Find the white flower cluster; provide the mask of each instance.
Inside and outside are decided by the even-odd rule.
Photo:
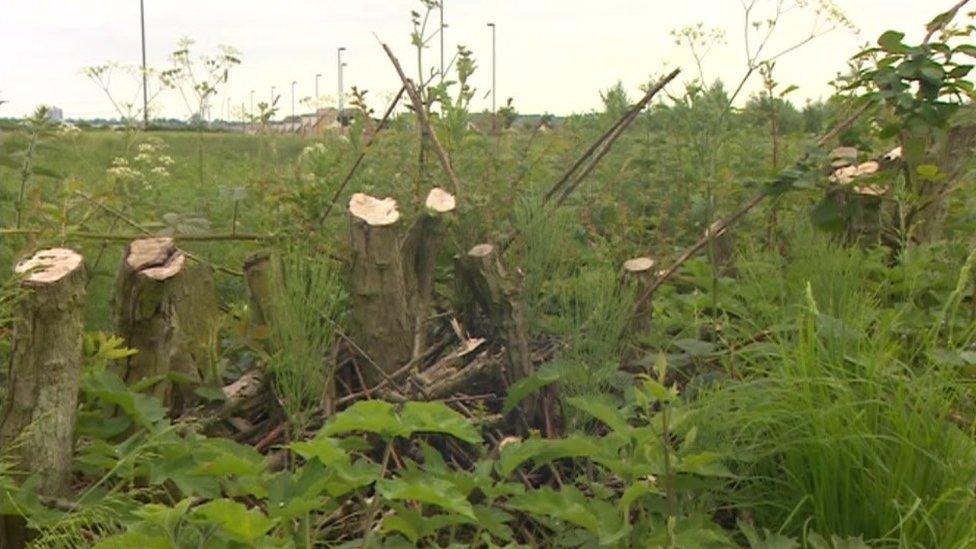
[[[126,159],[122,157],[118,157],[113,160],[110,168],[108,168],[107,173],[114,178],[124,180],[136,180],[142,178],[142,173],[138,170],[131,167]]]
[[[81,133],[81,130],[76,125],[69,123],[61,123],[58,128],[57,131],[59,135],[67,137],[72,137],[77,135]]]
[[[154,182],[170,177],[169,167],[175,163],[172,157],[164,153],[167,147],[164,141],[157,139],[151,139],[136,145],[136,155],[129,160],[123,157],[115,158],[107,172],[110,176],[122,181],[142,183],[146,188],[151,188]]]
[[[325,145],[317,142],[310,145],[304,147],[300,155],[300,160],[305,160],[313,156],[317,155],[324,154],[326,150]]]

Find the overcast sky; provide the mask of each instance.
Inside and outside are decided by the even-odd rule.
[[[474,109],[488,108],[491,77],[491,34],[486,22],[497,23],[497,79],[499,105],[512,96],[519,112],[563,114],[593,110],[600,106],[599,92],[620,80],[635,97],[640,84],[667,68],[682,67],[684,80],[698,74],[687,48],[676,46],[668,31],[697,23],[726,30],[726,43],[714,49],[705,60],[705,77],[738,82],[744,71],[743,11],[739,0],[446,0],[445,16],[448,57],[462,43],[474,51],[479,67],[473,82],[479,90]],[[372,33],[391,44],[411,75],[416,73],[416,56],[409,43],[410,11],[422,5],[412,0],[145,0],[149,66],[164,68],[179,37],[194,38],[198,52],[212,52],[221,43],[240,49],[243,63],[233,70],[220,96],[230,98],[236,108],[249,103],[250,90],[256,90],[256,100],[266,100],[273,84],[281,94],[282,114],[290,113],[290,83],[297,80],[297,98],[313,95],[315,73],[321,73],[320,94],[336,96],[336,47],[345,46],[346,84],[368,89],[377,111],[400,84]],[[0,107],[0,116],[24,115],[40,103],[60,106],[68,117],[114,117],[114,110],[102,92],[80,72],[84,67],[112,61],[139,63],[139,0],[6,0],[0,8],[0,99],[10,101]],[[841,27],[781,59],[776,68],[777,81],[800,86],[794,100],[828,96],[828,83],[858,46],[892,27],[918,37],[926,21],[952,4],[951,0],[835,0],[836,4],[858,28],[859,34]],[[815,17],[810,8],[789,12],[768,48],[771,53],[809,34]],[[185,118],[188,113],[176,93],[162,96],[163,115]],[[136,88],[120,76],[113,83],[113,91],[123,100],[138,97]],[[438,64],[438,43],[435,39],[425,57],[427,65]],[[776,0],[756,0],[759,5],[769,7]],[[219,117],[222,109],[218,102],[212,112]],[[436,13],[429,26],[437,28]]]

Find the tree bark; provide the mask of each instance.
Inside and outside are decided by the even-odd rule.
[[[437,259],[440,253],[444,235],[443,216],[454,211],[456,204],[454,196],[439,188],[434,188],[428,195],[425,205],[426,210],[415,223],[409,232],[401,248],[405,282],[408,301],[408,310],[413,314],[413,345],[411,359],[415,359],[421,355],[427,347],[427,323],[433,298]]]
[[[121,375],[128,385],[149,378],[159,378],[153,384],[152,393],[168,405],[175,403],[170,374],[174,370],[173,361],[180,349],[181,337],[177,311],[176,298],[180,288],[185,265],[185,255],[177,249],[172,238],[161,237],[135,240],[127,248],[117,275],[113,311],[117,331],[124,339],[128,347],[139,352],[120,361]]]
[[[216,344],[220,319],[220,313],[212,267],[203,263],[193,261],[185,265],[185,273],[177,278],[178,282],[173,297],[178,325],[178,335],[177,350],[173,360],[172,371],[185,377],[187,381],[174,395],[179,398],[175,408],[182,409],[198,400],[192,391],[194,387],[204,381],[214,385],[222,385],[219,373],[215,368],[213,350]]]
[[[251,308],[251,324],[252,331],[262,326],[265,333],[270,326],[271,320],[272,281],[271,272],[271,254],[267,251],[260,251],[248,257],[245,261],[243,270]]]
[[[41,251],[16,266],[14,271],[25,276],[21,285],[25,293],[14,322],[7,396],[0,417],[0,449],[14,460],[15,470],[40,474],[39,490],[43,496],[60,497],[68,492],[72,460],[76,414],[82,362],[85,288],[87,275],[82,256],[70,249],[57,248]],[[27,540],[25,523],[21,517],[0,517],[0,548],[22,548]]]
[[[492,244],[478,244],[458,261],[458,275],[473,297],[475,302],[489,319],[494,329],[494,336],[503,344],[505,360],[504,379],[509,386],[533,374],[534,368],[530,355],[522,305],[518,299],[514,286],[508,278],[497,249]],[[543,420],[542,413],[548,398],[544,393],[541,399],[526,398],[523,402],[522,408],[530,424],[537,425]]]
[[[410,360],[413,350],[414,318],[408,307],[407,290],[399,243],[399,214],[395,200],[388,198],[382,200],[357,192],[349,203],[349,231],[351,250],[351,270],[350,275],[352,318],[351,332],[356,344],[373,364],[362,369],[364,381],[368,386],[374,386],[384,378],[377,368],[388,374]]]

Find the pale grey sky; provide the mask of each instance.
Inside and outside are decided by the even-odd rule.
[[[714,49],[705,61],[705,77],[737,82],[744,71],[743,11],[739,0],[445,0],[446,40],[449,57],[459,42],[474,51],[479,67],[473,82],[479,91],[473,108],[479,110],[491,104],[484,94],[490,89],[491,34],[485,23],[492,21],[498,25],[498,103],[512,96],[519,112],[568,114],[596,109],[600,106],[599,91],[621,80],[633,96],[648,76],[676,66],[683,68],[682,80],[697,75],[689,51],[675,45],[668,31],[696,23],[725,30],[727,43]],[[313,95],[314,75],[321,72],[320,93],[336,96],[336,46],[345,46],[345,84],[368,89],[376,110],[382,110],[385,99],[400,86],[396,76],[372,33],[391,44],[411,75],[415,73],[415,54],[409,43],[411,9],[422,9],[416,0],[145,0],[149,66],[164,67],[179,37],[193,37],[198,51],[213,52],[219,43],[239,48],[244,63],[234,69],[220,97],[230,97],[236,108],[249,101],[249,90],[256,90],[256,100],[266,100],[273,84],[281,94],[282,115],[290,113],[290,82],[298,80],[297,97]],[[115,113],[103,93],[80,72],[83,67],[111,61],[139,63],[139,0],[6,0],[0,10],[0,98],[10,102],[0,106],[0,116],[24,115],[40,103],[60,106],[68,117],[111,117]],[[952,4],[951,0],[834,0],[861,32],[839,29],[784,57],[776,67],[778,81],[799,86],[795,101],[828,95],[828,82],[860,45],[892,27],[918,37],[926,21]],[[768,51],[775,51],[809,33],[814,14],[811,9],[795,10],[785,17]],[[163,116],[187,117],[187,112],[175,92],[162,96]],[[119,79],[116,93],[125,98],[137,98],[136,89]],[[438,64],[437,40],[425,56],[426,64]],[[771,6],[775,0],[757,0],[760,6]],[[212,112],[219,116],[222,109],[217,101]],[[749,90],[759,86],[757,76]]]

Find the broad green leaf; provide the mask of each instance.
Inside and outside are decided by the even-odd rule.
[[[251,542],[267,533],[274,525],[274,521],[255,509],[249,509],[241,503],[227,499],[218,499],[202,505],[195,510],[197,515],[221,526],[225,532],[244,542]]]
[[[472,506],[454,484],[443,479],[432,478],[421,475],[409,475],[403,478],[391,479],[381,479],[376,482],[376,491],[385,499],[396,501],[414,501],[437,506],[447,511],[475,520]]]
[[[622,412],[606,398],[596,397],[571,397],[565,400],[567,403],[586,413],[605,424],[618,433],[625,434],[629,432],[631,428]]]
[[[173,546],[168,538],[164,534],[154,535],[133,531],[109,537],[100,541],[93,546],[94,549],[131,549],[137,547],[141,549],[172,549]]]
[[[416,432],[442,433],[447,434],[471,444],[480,444],[482,440],[481,436],[467,418],[441,402],[408,402],[403,407],[400,416],[402,435],[408,437]]]
[[[608,456],[616,448],[609,448],[599,439],[577,434],[561,439],[550,439],[534,438],[519,442],[515,442],[504,447],[496,464],[496,468],[502,478],[508,477],[516,468],[530,459],[536,467],[557,459],[572,458],[596,458],[602,456]]]
[[[100,399],[107,404],[118,406],[139,425],[147,429],[151,428],[166,417],[166,410],[157,398],[138,393],[132,392],[116,374],[107,370],[86,376],[84,384],[85,391]]]
[[[400,420],[397,416],[391,403],[380,400],[366,400],[357,402],[335,416],[319,432],[325,435],[342,434],[357,431],[376,433],[387,439],[391,439],[401,433],[402,429]]]
[[[568,485],[560,491],[556,491],[546,486],[509,499],[508,504],[511,508],[524,512],[530,515],[541,515],[564,521],[582,527],[592,533],[597,534],[600,529],[600,522],[589,507],[585,496],[574,486]]]
[[[249,446],[244,446],[228,439],[212,438],[196,442],[194,451],[200,463],[194,473],[200,475],[223,477],[231,475],[243,476],[248,475],[261,475],[265,470],[264,456]]]
[[[878,45],[886,51],[892,53],[902,53],[907,51],[908,47],[904,44],[902,42],[906,34],[896,31],[890,30],[883,33],[878,40]]]
[[[309,441],[294,442],[289,447],[305,459],[316,459],[323,464],[329,466],[333,466],[339,463],[349,463],[350,458],[348,454],[340,445],[340,441],[331,437],[321,436],[317,436]]]
[[[734,476],[722,462],[722,456],[712,452],[704,452],[682,457],[677,467],[679,471],[711,477],[732,477]]]

